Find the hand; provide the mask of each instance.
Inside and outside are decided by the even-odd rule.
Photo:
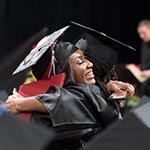
[[[128,96],[126,95],[131,96],[133,96],[135,92],[135,89],[131,84],[120,81],[116,81],[111,80],[106,84],[107,92],[108,90],[109,94],[113,94],[111,95],[115,97],[120,97],[122,98]]]
[[[7,111],[14,113],[19,112],[18,109],[18,100],[19,102],[18,98],[15,98],[12,94],[11,97],[10,95],[6,101],[6,107]]]
[[[23,98],[23,96],[21,96],[17,91],[15,87],[13,90],[13,95],[11,95],[15,98]]]
[[[10,95],[6,101],[6,107],[8,111],[14,113],[19,112],[18,109],[18,102],[21,100],[19,99],[23,97],[17,92],[15,88],[13,90],[13,95]]]
[[[22,112],[30,112],[32,111],[43,112],[47,113],[48,111],[46,107],[33,96],[31,97],[25,97],[21,96],[14,88],[13,93],[13,95],[9,96],[7,100],[6,101],[6,107],[8,111],[13,113]]]

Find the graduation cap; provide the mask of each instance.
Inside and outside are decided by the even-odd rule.
[[[109,52],[111,52],[111,57],[107,58],[107,62],[105,58],[106,63],[107,63],[110,58],[113,59],[113,55],[114,57],[114,61],[109,63],[116,63],[117,60],[114,53],[116,52],[113,52],[112,54],[112,49],[118,53],[120,55],[122,55],[122,53],[126,53],[129,51],[135,51],[135,49],[134,48],[115,39],[101,32],[97,31],[93,29],[82,25],[78,23],[72,22],[71,23],[71,24],[57,31],[41,40],[37,45],[23,61],[19,66],[14,72],[13,74],[17,73],[37,63],[37,62],[43,55],[48,49],[48,48],[52,46],[53,43],[58,41],[69,42],[75,45],[79,48],[83,49],[85,48],[83,42],[81,42],[81,39],[86,39],[88,44],[93,46],[97,45],[101,45],[101,50],[97,50],[93,48],[98,48],[96,47],[90,47],[94,50],[90,51],[85,51],[87,54],[90,53],[95,56],[96,55],[100,56],[101,54],[102,58],[104,58],[107,56],[108,56],[108,52],[106,52],[106,47]],[[105,51],[106,53],[107,54],[103,55]],[[98,58],[100,61],[101,59],[100,57],[100,59]],[[101,51],[102,49],[103,51],[103,52]],[[80,40],[80,45],[79,43]],[[94,45],[93,43],[94,41]]]
[[[75,22],[71,22],[71,28],[68,29],[62,37],[62,40],[67,41],[69,41],[74,44],[79,48],[83,50],[84,50],[85,54],[90,61],[94,64],[94,69],[93,67],[94,73],[99,79],[109,78],[116,78],[116,74],[113,70],[115,64],[119,61],[119,62],[123,62],[130,61],[129,59],[134,57],[135,53],[136,50],[132,47],[122,42],[103,33],[89,27],[81,25],[81,24]]]
[[[13,75],[30,67],[35,64],[36,64],[36,63],[43,55],[48,49],[62,34],[68,27],[69,29],[69,26],[67,26],[49,35],[44,37],[37,45],[34,49],[31,50],[31,51],[25,58],[13,73]]]
[[[117,48],[124,48],[122,49],[127,48],[125,49],[136,51],[136,49],[131,46],[128,45],[116,39],[109,36],[102,32],[100,32],[96,30],[86,26],[80,24],[72,21],[71,24],[82,30],[84,31],[82,32],[87,32],[92,35],[98,39],[103,43],[106,45],[107,45],[117,50]]]
[[[62,38],[63,38],[68,41],[70,41],[74,44],[77,43],[79,48],[83,49],[87,49],[85,48],[88,47],[92,48],[91,45],[99,45],[99,48],[93,47],[94,48],[90,51],[86,51],[95,55],[101,56],[102,59],[105,60],[102,56],[102,55],[107,57],[107,53],[108,54],[110,55],[110,51],[116,51],[111,54],[117,53],[119,57],[118,56],[118,61],[124,62],[126,61],[135,54],[136,49],[116,39],[109,36],[102,32],[100,32],[96,30],[86,26],[84,26],[80,24],[75,22],[71,22],[71,28],[68,29]],[[86,41],[88,43],[83,43]],[[101,48],[100,46],[101,44]],[[107,47],[107,51],[106,49]],[[106,50],[103,50],[104,49]]]

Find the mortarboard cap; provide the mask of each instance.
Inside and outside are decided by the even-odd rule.
[[[115,72],[113,71],[114,66],[118,61],[119,59],[119,62],[123,62],[130,61],[130,57],[131,58],[133,59],[136,50],[132,47],[124,43],[105,34],[96,30],[80,24],[75,22],[71,22],[71,27],[62,35],[61,40],[64,41],[68,41],[72,43],[77,47],[83,50],[84,50],[85,54],[90,61],[94,64],[94,74],[101,79],[105,78],[108,75],[112,73],[112,78],[113,76],[116,78]]]
[[[83,48],[83,44],[80,44],[83,42],[78,43],[80,39],[84,38],[83,37],[86,39],[88,39],[88,45],[90,42],[90,45],[94,46],[98,44],[99,45],[104,45],[100,48],[104,51],[94,50],[90,52],[94,53],[92,55],[98,54],[102,56],[106,62],[107,64],[109,59],[107,57],[107,61],[106,61],[105,56],[107,56],[106,48],[106,46],[109,52],[112,51],[109,49],[112,49],[117,52],[119,56],[122,55],[124,53],[128,54],[128,51],[131,55],[135,50],[134,48],[115,39],[101,32],[97,31],[93,29],[74,22],[71,22],[71,24],[53,33],[48,36],[44,37],[30,53],[22,62],[19,66],[14,72],[13,74],[15,74],[37,63],[37,62],[43,55],[47,50],[54,42],[59,41],[69,42],[77,46],[77,42],[78,44],[79,48]],[[116,54],[115,57],[113,61],[109,63],[116,63]],[[111,54],[111,60],[113,57],[115,52],[114,52],[112,53]],[[124,58],[125,55],[122,56],[124,57],[123,58],[118,57],[122,60],[127,59],[125,58]],[[106,52],[106,53],[103,57],[104,52]],[[98,41],[98,42],[94,42],[96,41]],[[89,53],[88,50],[87,53]],[[101,59],[100,57],[99,61]],[[97,47],[92,47],[95,48]]]
[[[80,24],[75,22],[71,22],[70,28],[68,28],[68,29],[62,37],[62,40],[68,41],[74,44],[79,41],[79,40],[83,38],[83,39],[87,39],[88,43],[91,45],[98,43],[106,46],[114,50],[118,53],[119,57],[119,61],[121,61],[123,62],[128,60],[129,58],[129,55],[131,55],[131,56],[135,54],[136,49],[116,39],[109,36],[102,32],[100,32],[96,30],[86,26]],[[125,58],[126,55],[128,58]],[[94,49],[93,51],[95,51]]]
[[[85,32],[87,32],[95,37],[99,40],[106,45],[107,45],[113,48],[113,49],[120,48],[120,49],[123,48],[127,48],[125,49],[136,51],[136,49],[116,39],[109,36],[102,32],[100,32],[96,30],[86,26],[80,24],[72,21],[71,24],[79,28]]]
[[[130,56],[132,58],[133,54],[134,56],[136,50],[132,47],[128,45],[105,34],[96,30],[80,24],[75,22],[71,22],[70,28],[67,29],[65,33],[61,36],[60,40],[64,41],[68,41],[75,45],[79,48],[83,50],[84,50],[85,54],[90,61],[94,64],[94,66],[93,70],[96,77],[103,80],[105,78],[116,78],[116,75],[114,71],[114,66],[118,61],[122,62],[129,61]]]
[[[25,58],[13,73],[14,74],[15,74],[28,68],[35,64],[36,64],[36,63],[43,55],[52,44],[60,37],[67,28],[69,28],[69,26],[67,26],[63,28],[47,36],[46,36],[40,41],[39,42],[35,48],[31,50],[31,51]]]

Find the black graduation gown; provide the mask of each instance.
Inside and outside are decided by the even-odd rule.
[[[82,84],[78,85],[74,85],[65,87],[67,88],[62,88],[55,86],[50,88],[47,94],[42,94],[35,97],[47,108],[48,112],[48,114],[37,113],[33,113],[32,120],[36,121],[40,124],[47,125],[45,126],[53,127],[56,131],[57,135],[58,135],[55,140],[59,142],[59,146],[61,145],[61,149],[65,149],[66,147],[69,149],[77,149],[77,147],[82,147],[83,141],[87,141],[91,136],[100,130],[101,130],[119,116],[118,115],[116,108],[115,110],[115,104],[114,106],[109,104],[109,102],[106,102],[103,97],[102,98],[103,93],[98,86],[90,84]],[[56,147],[53,149],[57,149]],[[58,149],[60,150],[60,146]],[[69,142],[69,147],[68,145]]]

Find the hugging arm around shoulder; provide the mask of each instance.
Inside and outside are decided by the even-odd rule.
[[[50,88],[47,94],[42,94],[35,97],[47,108],[49,116],[50,121],[52,122],[52,126],[60,133],[64,133],[63,136],[69,136],[71,135],[67,133],[69,133],[77,131],[77,133],[83,131],[87,131],[87,129],[91,129],[92,130],[96,128],[97,128],[101,129],[106,123],[104,118],[108,117],[112,119],[115,116],[112,116],[113,113],[108,114],[106,111],[108,106],[107,105],[106,101],[101,97],[101,92],[99,88],[97,86],[93,85],[86,85],[82,84],[84,85],[77,85],[69,86],[66,88],[61,88],[56,86],[54,87],[50,87]],[[114,111],[113,108],[112,111]]]

